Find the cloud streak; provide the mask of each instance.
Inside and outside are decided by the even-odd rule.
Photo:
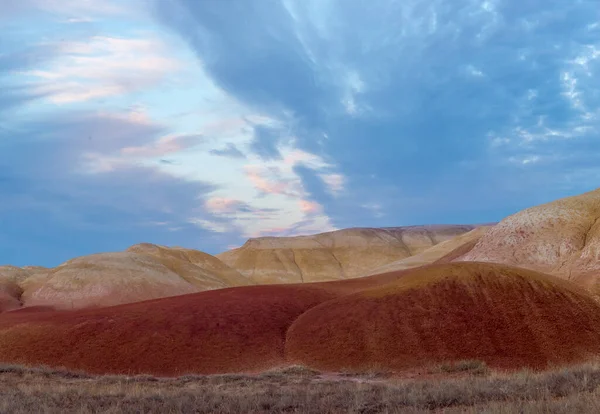
[[[64,42],[60,48],[60,53],[47,68],[27,71],[24,75],[34,79],[35,91],[47,95],[51,102],[59,104],[83,102],[94,99],[116,96],[142,90],[165,81],[168,75],[180,69],[180,63],[175,59],[166,55],[166,45],[156,39],[138,39],[101,36],[95,36],[83,42]]]

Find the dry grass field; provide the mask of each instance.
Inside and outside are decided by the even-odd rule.
[[[379,373],[356,375],[349,373],[325,374],[299,367],[270,371],[257,375],[229,375],[187,376],[176,378],[158,378],[147,376],[94,376],[66,371],[14,366],[0,366],[0,413],[279,413],[495,413],[600,413],[600,365],[589,364],[537,373],[526,371],[507,373],[489,371],[485,365],[476,361],[465,361],[451,365],[442,365],[411,378]]]

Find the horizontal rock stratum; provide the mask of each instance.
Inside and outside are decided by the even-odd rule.
[[[436,265],[356,279],[310,284],[251,286],[215,290],[99,309],[38,313],[10,312],[0,315],[0,362],[58,366],[98,373],[173,375],[192,373],[254,372],[285,365],[300,364],[321,369],[400,369],[462,359],[481,359],[494,367],[542,367],[549,363],[562,364],[583,360],[600,352],[600,307],[584,290],[569,282],[529,270],[487,263],[457,263]]]
[[[346,279],[358,277],[373,273],[373,270],[390,263],[421,253],[431,247],[472,230],[478,226],[470,225],[431,225],[427,226],[393,227],[387,228],[352,228],[308,236],[286,237],[265,237],[248,240],[243,246],[217,255],[219,259],[245,276],[259,284],[272,283],[296,283]]]

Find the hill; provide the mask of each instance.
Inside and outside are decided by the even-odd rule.
[[[420,253],[435,245],[472,230],[477,226],[471,225],[434,225],[430,226],[395,227],[387,228],[352,228],[308,236],[286,237],[265,237],[248,240],[243,246],[217,255],[220,260],[258,284],[273,283],[297,283],[347,279],[363,276],[382,266]]]
[[[372,275],[418,267],[440,261],[450,253],[467,246],[474,246],[477,242],[493,225],[483,225],[465,233],[464,233],[453,238],[437,244],[420,253],[414,255],[397,261],[392,262],[378,268],[369,271],[368,274]]]
[[[456,359],[481,359],[494,367],[538,367],[581,360],[600,353],[600,306],[581,289],[569,282],[528,270],[483,263],[458,263],[436,265],[356,279],[318,283],[236,287],[103,308],[56,312],[7,312],[0,315],[0,362],[60,366],[97,373],[142,373],[171,376],[192,373],[254,372],[291,364],[300,364],[329,370],[378,368],[396,370]]]
[[[350,370],[401,370],[459,360],[476,359],[484,361],[490,366],[506,368],[527,367],[541,368],[550,363],[559,365],[583,360],[600,352],[600,306],[581,289],[569,282],[536,272],[502,265],[479,263],[458,263],[426,266],[409,272],[389,284],[365,290],[323,303],[306,312],[295,321],[287,332],[285,352],[287,362],[329,371]]]
[[[600,189],[579,195],[569,197],[526,209],[504,219],[488,232],[469,250],[455,256],[454,261],[476,261],[502,263],[536,270],[570,280],[590,290],[596,295],[600,295],[600,208]]]
[[[52,269],[34,268],[22,269],[11,266],[11,272],[20,276],[12,281],[17,287],[13,296],[21,306],[30,307],[52,307],[58,309],[75,309],[89,307],[102,307],[153,299],[233,286],[241,286],[253,284],[247,279],[211,255],[199,251],[180,248],[171,248],[150,244],[139,244],[131,247],[124,252],[102,253],[74,258]]]
[[[210,373],[256,371],[283,364],[283,351],[285,331],[298,316],[312,307],[336,296],[326,290],[306,286],[283,285],[279,286],[254,286],[224,289],[98,309],[35,313],[9,312],[0,315],[0,362],[56,366],[85,370],[94,373],[120,373],[127,374],[146,373],[171,376],[189,373]]]

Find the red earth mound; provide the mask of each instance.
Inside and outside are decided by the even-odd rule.
[[[34,365],[40,364],[84,370],[96,373],[147,373],[155,375],[177,375],[185,373],[214,373],[256,371],[284,364],[283,353],[285,333],[296,318],[309,309],[325,301],[391,282],[407,274],[408,270],[344,281],[307,284],[238,287],[159,299],[104,308],[62,311],[46,307],[25,308],[0,315],[0,362]]]
[[[326,302],[311,309],[298,318],[288,330],[285,349],[286,361],[324,370],[360,370],[376,368],[399,370],[456,360],[479,359],[494,367],[542,367],[550,363],[560,364],[585,359],[591,355],[600,353],[600,306],[582,290],[568,282],[533,271],[500,265],[477,263],[462,263],[429,266],[415,270],[391,283]]]
[[[0,315],[0,362],[63,367],[97,373],[150,374],[164,376],[198,373],[252,372],[297,363],[330,370],[371,368],[402,369],[448,360],[479,358],[494,366],[540,366],[548,362],[565,362],[600,353],[600,307],[582,291],[568,282],[531,271],[498,265],[477,263],[454,263],[437,265],[336,282],[289,285],[249,286],[209,291],[105,308],[64,311],[7,312]]]
[[[169,376],[190,373],[214,373],[256,371],[284,364],[283,349],[286,330],[299,315],[317,304],[334,297],[333,293],[323,289],[306,286],[283,286],[256,286],[225,289],[116,306],[108,308],[55,312],[10,312],[0,315],[0,362],[18,363],[30,365],[45,365],[83,370],[94,373],[118,373],[131,374],[144,373]]]

